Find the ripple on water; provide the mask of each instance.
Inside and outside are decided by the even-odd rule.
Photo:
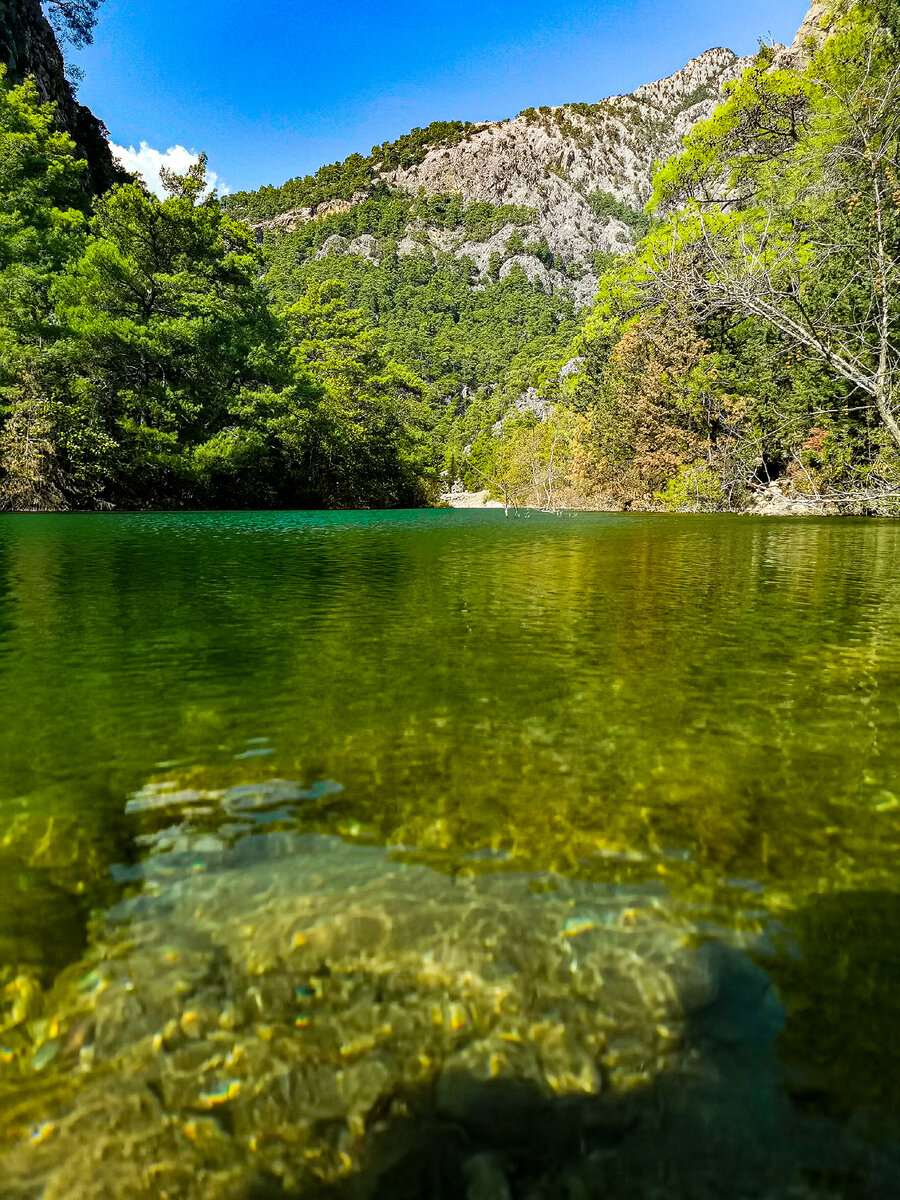
[[[123,1192],[242,1200],[270,1182],[355,1186],[357,1195],[432,1195],[475,1196],[732,1197],[846,1197],[900,1195],[883,1147],[898,1143],[900,1059],[889,1038],[895,1005],[900,752],[900,525],[879,523],[603,516],[515,521],[493,513],[277,514],[0,518],[0,744],[4,765],[0,812],[0,1125],[12,1132],[0,1162],[0,1194],[19,1200]],[[274,778],[246,785],[247,770]]]

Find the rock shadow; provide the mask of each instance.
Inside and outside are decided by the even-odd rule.
[[[698,952],[709,957],[720,981],[715,999],[690,1017],[682,1066],[629,1093],[553,1095],[533,1081],[506,1078],[484,1079],[459,1069],[438,1074],[429,1086],[392,1095],[370,1113],[358,1171],[331,1187],[287,1193],[273,1182],[261,1181],[247,1192],[247,1200],[403,1200],[717,1200],[739,1196],[743,1200],[888,1200],[900,1195],[900,1146],[875,1145],[847,1123],[797,1108],[791,1098],[776,1048],[785,1018],[768,976],[742,953],[712,942]]]

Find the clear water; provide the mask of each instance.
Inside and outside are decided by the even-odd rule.
[[[14,1196],[472,1196],[876,1196],[900,1194],[900,1054],[890,1045],[897,1016],[900,810],[900,527],[890,522],[600,515],[504,517],[502,511],[9,516],[0,519],[0,1122],[0,1194]]]

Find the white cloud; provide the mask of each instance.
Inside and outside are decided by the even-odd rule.
[[[183,174],[190,165],[197,160],[199,153],[179,145],[168,148],[164,153],[150,146],[146,141],[142,141],[138,151],[133,146],[126,148],[110,142],[111,151],[120,164],[128,171],[141,176],[149,189],[161,198],[165,196],[159,173],[162,166]],[[207,167],[207,178],[210,188],[218,186],[220,194],[227,194],[230,189],[219,181],[218,174]]]

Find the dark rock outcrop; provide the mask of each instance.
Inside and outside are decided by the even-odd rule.
[[[100,193],[125,176],[112,157],[106,127],[88,108],[78,103],[65,76],[64,60],[54,33],[41,8],[39,0],[0,0],[0,62],[7,64],[8,78],[15,84],[29,76],[33,77],[43,101],[55,102],[58,125],[70,134],[89,167],[87,183],[92,191]]]

